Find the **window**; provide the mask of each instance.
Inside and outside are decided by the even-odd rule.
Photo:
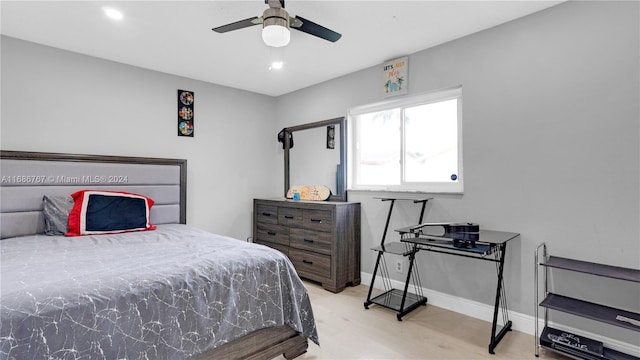
[[[349,139],[354,146],[349,146],[350,172],[348,177],[350,181],[349,188],[353,190],[373,190],[458,193],[463,193],[462,138],[462,88],[457,88],[375,104],[358,107],[349,111]]]

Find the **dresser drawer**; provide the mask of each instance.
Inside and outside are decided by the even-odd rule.
[[[321,231],[325,231],[329,232],[333,229],[333,225],[332,212],[328,210],[316,210],[304,209],[303,212],[302,227],[313,230]]]
[[[257,209],[256,214],[254,214],[255,218],[257,222],[265,223],[278,224],[278,208],[275,206],[261,205],[257,205]]]
[[[294,266],[301,276],[320,281],[324,279],[330,278],[331,272],[331,256],[310,252],[294,248],[289,248],[289,256]]]
[[[285,246],[289,246],[289,228],[283,226],[271,224],[263,223],[257,223],[256,228],[257,232],[255,242],[261,243],[262,242],[266,242],[280,244]]]
[[[258,239],[254,241],[257,244],[259,244],[267,246],[274,249],[278,250],[288,256],[289,248],[289,247],[280,244],[263,241]]]
[[[303,222],[302,215],[302,209],[280,207],[278,210],[278,214],[277,216],[279,225],[289,225],[298,226]]]
[[[327,232],[322,232],[311,230],[292,228],[289,234],[290,246],[302,249],[323,253],[329,255],[331,254],[332,234]]]

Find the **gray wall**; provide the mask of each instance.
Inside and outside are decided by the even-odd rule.
[[[409,93],[416,94],[461,84],[463,88],[465,193],[461,196],[436,195],[426,214],[426,221],[475,221],[484,228],[522,233],[521,237],[508,245],[506,266],[509,309],[533,315],[533,248],[546,241],[552,254],[640,269],[639,152],[639,2],[569,2],[512,22],[409,56]],[[279,97],[277,121],[283,126],[345,115],[350,107],[381,101],[380,69],[375,67]],[[423,287],[492,305],[495,288],[493,264],[422,252],[418,258]],[[372,198],[381,194],[351,191],[348,200],[363,202],[362,271],[372,273],[376,255],[370,248],[380,242],[388,205]],[[573,290],[609,303],[639,310],[640,290],[623,286],[615,295],[607,294],[611,287],[600,279],[580,278]],[[418,206],[404,202],[397,207],[391,229],[417,222]],[[637,343],[637,333],[626,340]]]
[[[509,246],[506,266],[509,309],[526,314],[533,313],[533,248],[546,241],[552,254],[640,269],[640,223],[639,34],[639,7],[637,2],[569,2],[509,23],[410,56],[409,93],[416,94],[462,84],[464,95],[464,135],[465,194],[461,196],[436,195],[425,216],[428,221],[476,221],[484,228],[518,232],[523,235]],[[349,108],[382,100],[379,68],[370,68],[275,99],[194,80],[154,72],[2,37],[2,96],[1,149],[186,158],[189,162],[188,223],[213,231],[241,238],[250,236],[251,198],[282,195],[282,151],[274,136],[283,127],[346,115]],[[418,261],[424,287],[491,305],[495,285],[493,264],[421,252]],[[379,243],[387,211],[386,205],[373,198],[377,193],[349,192],[350,200],[362,202],[362,271],[372,273],[375,255],[369,248]],[[571,280],[573,292],[635,310],[640,302],[639,290],[620,284],[585,277]],[[176,137],[176,89],[195,90],[195,138]],[[410,204],[399,204],[391,228],[404,226],[417,221],[417,208]],[[637,343],[637,333],[620,335],[628,343]]]
[[[189,224],[222,234],[244,239],[251,236],[252,197],[267,195],[280,186],[269,174],[273,171],[269,166],[277,155],[274,129],[275,100],[271,97],[138,68],[2,36],[2,96],[1,149],[13,150],[181,158],[188,159],[188,199],[187,220]],[[195,91],[195,134],[194,138],[177,136],[177,89]]]

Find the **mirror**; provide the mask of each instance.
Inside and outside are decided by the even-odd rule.
[[[346,129],[344,117],[343,117],[285,128],[283,137],[284,157],[284,190],[285,196],[291,185],[323,185],[331,188],[331,195],[328,201],[347,201],[346,190]],[[333,126],[333,142],[330,141],[331,130],[327,128]],[[291,138],[293,142],[291,147]]]

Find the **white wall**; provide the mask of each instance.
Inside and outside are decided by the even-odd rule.
[[[2,36],[2,70],[1,149],[10,150],[179,158],[188,159],[187,224],[243,239],[251,236],[252,197],[270,195],[280,184],[269,175],[273,170],[268,166],[276,156],[274,117],[276,101],[271,97],[152,71],[43,46]],[[177,89],[195,91],[195,134],[194,138],[177,136]]]
[[[522,233],[521,237],[508,245],[506,275],[509,309],[525,314],[533,314],[533,248],[546,241],[552,254],[640,269],[639,124],[639,2],[568,2],[521,19],[409,56],[409,93],[416,94],[459,85],[463,86],[465,192],[463,196],[435,195],[424,221],[475,221],[484,228]],[[350,107],[381,101],[380,69],[375,67],[279,97],[277,122],[283,127],[303,120],[314,121],[344,115]],[[495,294],[495,272],[493,264],[437,254],[419,253],[418,259],[423,287],[492,305]],[[381,194],[351,191],[348,200],[362,202],[362,271],[372,273],[376,256],[370,249],[380,242],[389,204],[371,198]],[[580,278],[570,290],[611,304],[639,310],[640,289],[622,285],[614,291],[599,279]],[[396,209],[391,229],[416,223],[419,213],[418,206],[402,202]],[[627,341],[637,343],[636,333],[627,334]],[[392,270],[393,278],[403,278]]]

